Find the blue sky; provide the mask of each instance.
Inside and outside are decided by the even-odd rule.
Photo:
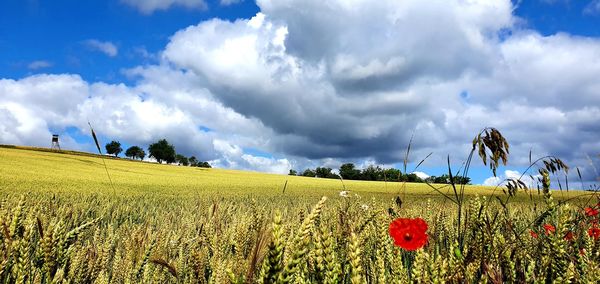
[[[174,7],[166,11],[157,11],[150,15],[146,15],[120,1],[87,1],[76,4],[72,1],[9,0],[0,2],[0,59],[2,63],[0,77],[17,78],[38,72],[67,73],[77,73],[87,80],[114,82],[120,82],[127,79],[120,74],[120,69],[150,62],[155,60],[144,55],[143,50],[153,55],[163,49],[172,34],[178,30],[211,18],[219,18],[232,20],[251,17],[258,11],[258,7],[251,1],[245,1],[234,5],[224,6],[211,2],[207,10],[190,10],[180,7]],[[90,39],[113,42],[118,49],[118,54],[113,57],[86,47],[85,42]],[[41,60],[49,62],[52,66],[35,70],[27,68],[30,63]]]
[[[43,133],[63,133],[67,147],[91,151],[84,120],[106,111],[94,124],[103,140],[120,139],[125,145],[146,144],[159,137],[169,137],[183,154],[199,156],[223,167],[278,172],[322,165],[337,168],[342,162],[373,163],[399,167],[411,132],[415,132],[415,160],[433,151],[436,155],[419,170],[436,175],[445,173],[445,156],[450,153],[458,166],[466,154],[469,138],[484,126],[497,126],[515,141],[517,160],[506,169],[520,171],[524,169],[523,155],[531,149],[541,155],[555,153],[586,170],[589,179],[595,178],[585,156],[600,152],[599,137],[593,125],[599,111],[595,104],[600,96],[592,79],[599,76],[594,54],[599,54],[600,1],[547,0],[474,2],[473,8],[457,1],[402,6],[388,0],[372,6],[359,1],[356,6],[362,13],[345,13],[353,8],[334,0],[324,7],[320,1],[246,1],[158,0],[156,6],[136,0],[82,1],[9,0],[0,2],[0,81],[0,117],[10,122],[0,122],[0,143],[43,145]],[[524,106],[524,102],[533,106],[523,112],[540,115],[530,121],[519,120],[519,115],[505,116],[506,110]],[[402,13],[404,8],[418,16],[399,18],[396,23],[384,22],[386,10]],[[569,73],[566,83],[553,82],[552,78],[579,62],[589,64]],[[472,172],[473,181],[481,183],[491,176],[485,167],[477,166]],[[46,98],[58,98],[63,91],[73,96],[58,105],[47,106]],[[509,81],[531,75],[536,78],[523,85]],[[548,93],[543,104],[534,106],[540,99],[534,90]],[[475,30],[484,39],[478,44],[471,36]],[[162,119],[147,130],[151,118]],[[436,26],[437,17],[451,24]],[[545,122],[559,125],[555,129],[544,127]],[[567,96],[579,96],[577,101],[568,100]],[[555,135],[564,143],[550,141]],[[44,96],[36,87],[49,91]],[[525,125],[538,129],[534,134]],[[582,86],[579,91],[568,84]]]
[[[575,35],[596,37],[600,36],[600,29],[596,28],[600,25],[600,18],[597,10],[593,10],[594,4],[598,6],[597,1],[550,0],[539,0],[535,1],[519,1],[516,11],[516,14],[526,20],[526,24],[537,30],[546,36],[560,32],[565,32]]]

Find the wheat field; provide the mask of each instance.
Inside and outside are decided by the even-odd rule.
[[[140,194],[159,194],[183,197],[210,196],[239,196],[243,195],[270,196],[282,193],[285,185],[285,195],[309,197],[334,196],[344,189],[357,193],[366,193],[373,195],[391,196],[401,191],[411,195],[436,195],[434,191],[423,183],[410,183],[406,184],[365,181],[344,181],[329,179],[324,179],[261,173],[257,172],[164,165],[119,159],[104,158],[114,187],[109,182],[102,160],[98,156],[92,155],[87,156],[70,154],[61,154],[24,149],[0,148],[0,171],[2,175],[2,188],[10,188],[14,191],[30,190],[36,188],[41,189],[45,192],[70,192],[109,194],[116,190],[121,194],[133,195]],[[492,189],[480,186],[469,186],[467,194],[492,194]]]
[[[597,283],[600,279],[599,241],[596,236],[597,218],[583,209],[595,207],[598,197],[582,192],[549,192],[541,196],[535,191],[522,190],[507,203],[503,191],[481,186],[467,186],[462,209],[425,184],[411,184],[332,180],[217,169],[206,169],[155,164],[69,153],[54,153],[14,148],[0,148],[0,279],[5,283],[371,283],[551,282]],[[427,222],[428,244],[415,251],[409,251],[395,245],[388,231],[391,220],[399,218],[421,218]],[[450,186],[434,185],[443,193],[452,194]],[[112,184],[104,168],[105,162]]]

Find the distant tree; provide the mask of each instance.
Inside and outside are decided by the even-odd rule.
[[[462,184],[471,184],[471,178],[469,177],[463,177],[461,176],[459,180],[459,183]]]
[[[425,180],[430,183],[445,184],[450,184],[451,182],[450,178],[448,174],[444,174],[440,176],[431,176],[426,179]],[[453,177],[455,185],[456,184],[468,184],[472,181],[469,177],[455,176],[456,177]]]
[[[440,176],[433,176],[433,181],[434,183],[443,184],[450,184],[450,180],[449,175],[445,174],[444,174]]]
[[[196,165],[199,167],[204,168],[211,168],[211,165],[207,162],[200,162]]]
[[[402,181],[413,182],[423,182],[423,180],[416,175],[417,174],[411,173],[403,176],[406,179]]]
[[[129,158],[134,159],[136,157],[137,151],[138,146],[130,146],[125,152],[125,156]]]
[[[378,166],[370,165],[369,166],[361,171],[361,179],[373,181],[384,180],[384,173],[382,168]]]
[[[188,158],[180,154],[177,154],[175,157],[175,161],[181,165],[186,166],[190,165],[189,164],[189,162]]]
[[[323,178],[327,178],[331,173],[332,168],[322,167],[318,167],[315,169],[315,173],[316,177]]]
[[[198,162],[197,158],[195,156],[191,156],[190,158],[189,156],[189,160],[188,158],[190,166],[195,167],[197,166]]]
[[[332,169],[327,167],[317,167],[315,170],[315,176],[321,178],[325,178],[338,179],[339,177],[339,175],[332,173]]]
[[[146,156],[146,152],[142,149],[140,148],[138,152],[137,153],[136,158],[141,159],[139,160],[143,160],[145,157]]]
[[[290,169],[288,175],[295,176],[297,175],[297,171],[292,169]]]
[[[149,153],[149,157],[153,157],[160,163],[164,161],[170,164],[175,162],[175,149],[166,139],[162,139],[157,142],[149,145],[148,149]]]
[[[302,174],[302,176],[309,177],[314,177],[316,176],[315,171],[314,171],[310,169],[306,169]]]
[[[114,155],[115,155],[116,158],[123,150],[121,147],[121,146],[120,142],[114,140],[109,143],[105,145],[106,150],[107,154]]]
[[[471,179],[468,177],[458,176],[454,176],[453,178],[453,182],[456,184],[470,184]],[[446,183],[450,184],[450,177],[447,175],[443,175],[447,177],[447,181]]]
[[[339,171],[340,176],[344,179],[351,180],[356,180],[360,178],[360,170],[356,169],[354,164],[352,163],[348,163],[341,165]]]
[[[399,181],[401,178],[402,174],[400,170],[394,168],[384,169],[384,176],[386,181]]]
[[[140,158],[140,156],[142,156],[141,158],[142,160],[145,155],[145,151],[144,153],[143,149],[138,146],[130,146],[125,152],[125,156],[130,158],[133,159]],[[141,155],[143,152],[143,156]]]

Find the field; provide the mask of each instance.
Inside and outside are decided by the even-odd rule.
[[[270,197],[281,195],[310,198],[316,201],[322,196],[335,197],[344,188],[355,193],[367,193],[371,196],[388,198],[393,197],[401,188],[400,184],[363,181],[344,181],[343,186],[340,180],[310,178],[242,171],[185,167],[138,162],[125,159],[105,159],[114,188],[110,184],[102,160],[95,155],[88,156],[6,148],[0,148],[0,168],[3,179],[1,184],[2,188],[11,188],[15,191],[41,189],[45,192],[110,194],[115,191],[129,195],[161,195],[167,197],[214,197],[216,193],[220,197],[262,196]],[[413,195],[439,197],[433,190],[424,184],[406,184],[406,194]],[[491,188],[477,186],[471,186],[466,194],[491,194]],[[285,194],[281,194],[285,185]]]
[[[520,189],[514,197],[508,197],[499,189],[477,186],[466,186],[464,199],[451,200],[424,184],[412,184],[332,180],[217,169],[207,169],[154,164],[71,153],[55,153],[14,148],[0,148],[0,250],[0,278],[5,283],[211,283],[295,283],[518,282],[570,281],[596,283],[600,280],[599,242],[594,207],[598,197],[582,192],[549,191],[545,194]],[[427,224],[428,243],[415,251],[395,245],[389,233],[390,221],[399,218],[422,218]],[[452,187],[445,185],[433,185],[443,193],[453,197]],[[104,162],[112,181],[107,177]]]

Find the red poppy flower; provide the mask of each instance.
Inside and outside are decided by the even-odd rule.
[[[588,207],[584,209],[585,211],[586,216],[588,216],[593,217],[598,215],[599,211],[597,209],[590,207]]]
[[[548,224],[544,224],[543,227],[545,231],[546,235],[548,235],[550,233],[554,233],[556,229],[553,225]]]
[[[529,232],[531,236],[531,237],[536,238],[538,238],[538,234],[534,231],[533,230],[529,230],[531,231]]]
[[[574,239],[574,234],[570,231],[566,233],[564,237],[565,240],[570,241]]]
[[[589,236],[594,238],[594,240],[598,240],[600,237],[600,228],[593,226],[595,227],[590,228],[588,231]]]
[[[389,234],[394,240],[395,245],[409,251],[413,251],[423,247],[427,243],[428,237],[427,233],[428,225],[423,219],[419,218],[412,219],[408,218],[399,218],[391,221],[389,228]]]

